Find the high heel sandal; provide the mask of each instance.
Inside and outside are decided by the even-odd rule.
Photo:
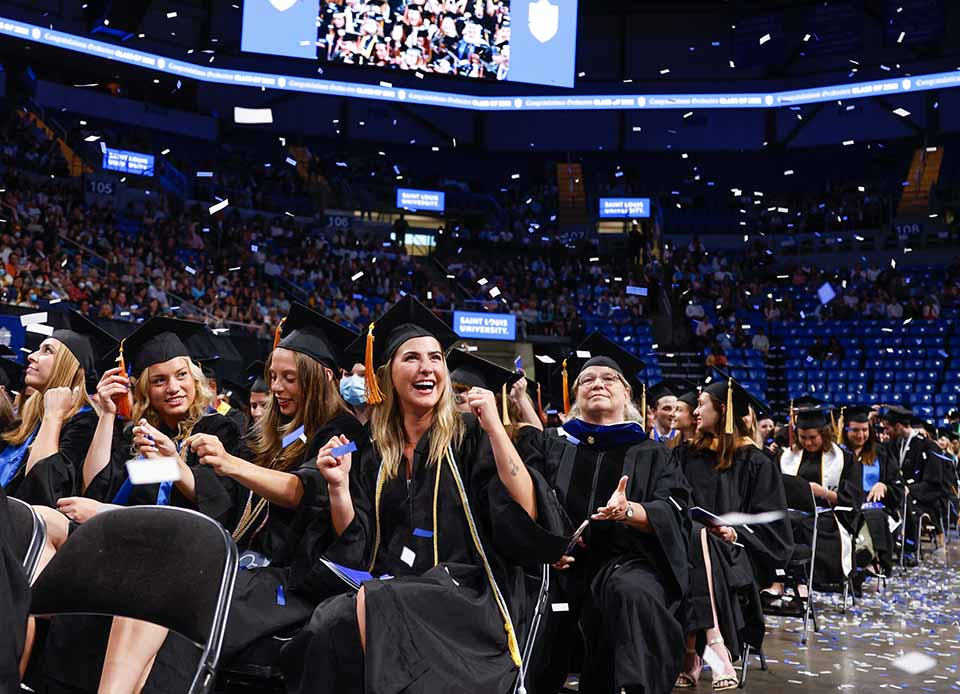
[[[692,688],[696,687],[703,667],[703,660],[698,655],[696,650],[687,648],[686,655],[693,655],[696,659],[696,664],[694,668],[690,670],[681,672],[678,676],[675,685],[676,688]]]
[[[731,669],[734,673],[712,673],[712,687],[714,691],[722,691],[739,688],[739,680],[735,670],[732,664],[732,656],[729,650],[724,644],[722,636],[707,642],[707,646],[711,647],[719,644],[726,650]]]

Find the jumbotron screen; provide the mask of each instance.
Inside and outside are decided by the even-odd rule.
[[[479,80],[524,82],[572,88],[574,82],[577,16],[577,0],[350,0],[245,0],[241,46],[243,51],[317,60],[327,63],[394,69],[427,75],[440,74]]]

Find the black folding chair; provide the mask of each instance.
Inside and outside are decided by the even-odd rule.
[[[541,623],[548,609],[550,581],[550,565],[542,565],[539,580],[539,585],[536,600],[528,629],[523,640],[522,662],[512,694],[525,694],[528,674],[533,656],[535,646]],[[528,576],[528,580],[536,580]]]
[[[37,569],[46,540],[46,527],[42,517],[28,504],[16,498],[8,497],[8,506],[13,527],[16,545],[15,549],[17,556],[22,557],[22,562],[28,581],[32,583]]]
[[[31,613],[36,615],[87,614],[127,617],[163,626],[187,638],[202,651],[199,667],[189,690],[189,694],[204,694],[210,691],[214,681],[238,565],[237,548],[229,534],[215,521],[197,512],[173,507],[143,506],[105,511],[96,515],[77,529],[49,563],[33,587]]]
[[[814,583],[817,543],[819,527],[819,516],[829,513],[833,513],[831,509],[824,509],[819,507],[808,481],[799,477],[786,474],[782,476],[789,512],[794,517],[814,517],[811,545],[795,544],[794,554],[787,567],[801,570],[800,578],[794,585],[795,596],[803,605],[804,610],[801,643],[806,645],[808,624],[812,620],[815,633],[819,631],[816,619],[816,613],[814,605]],[[807,589],[807,598],[800,596],[799,586],[805,584]],[[792,574],[788,572],[788,576],[797,576],[796,570]]]

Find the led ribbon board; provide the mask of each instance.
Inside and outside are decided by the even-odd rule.
[[[626,94],[598,95],[584,94],[493,97],[415,89],[386,87],[289,75],[245,71],[201,65],[94,40],[89,38],[0,17],[0,34],[181,77],[208,83],[275,89],[295,92],[478,111],[625,110],[765,108],[828,102],[960,87],[960,71],[935,73],[867,82],[830,85],[790,91],[754,93],[652,94]]]
[[[445,208],[445,193],[438,191],[398,188],[396,192],[396,207],[412,211],[423,211],[444,212]]]
[[[154,155],[106,147],[103,152],[101,168],[126,174],[149,176],[154,176],[155,159]]]

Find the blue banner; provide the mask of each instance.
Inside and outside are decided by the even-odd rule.
[[[512,314],[498,314],[458,311],[454,311],[454,330],[460,337],[480,339],[512,341],[516,339],[516,317]]]
[[[514,0],[511,6],[510,63],[507,79],[513,82],[522,82],[564,87],[574,87],[577,26],[577,0],[535,0],[520,1]]]
[[[650,198],[600,198],[599,205],[599,216],[602,218],[628,218],[633,219],[650,217]]]
[[[437,191],[398,188],[397,192],[396,207],[412,211],[427,211],[444,212],[445,208],[445,193]]]
[[[128,174],[146,176],[154,176],[155,159],[153,155],[105,147],[103,151],[102,164],[103,169]]]
[[[319,11],[319,0],[244,0],[241,51],[310,59],[317,59],[317,22]]]

